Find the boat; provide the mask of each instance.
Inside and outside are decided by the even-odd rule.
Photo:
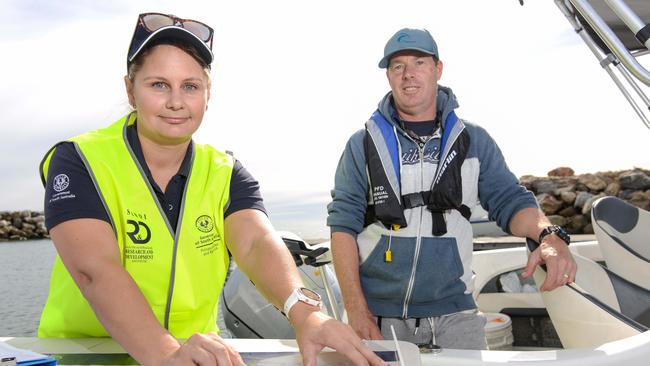
[[[509,327],[499,327],[495,333],[486,328],[489,351],[443,349],[433,353],[422,347],[420,357],[421,365],[482,365],[524,362],[533,365],[572,365],[588,363],[592,365],[610,365],[617,361],[632,365],[643,365],[650,354],[650,291],[624,279],[602,265],[603,257],[597,239],[570,244],[579,269],[575,282],[550,292],[541,293],[520,277],[529,252],[538,244],[528,239],[524,245],[510,248],[474,251],[472,268],[476,274],[473,295],[480,309],[489,315],[498,314],[495,319],[502,322],[507,319]],[[236,337],[255,338],[293,338],[294,334],[280,311],[264,300],[254,289],[254,285],[239,271],[235,271],[223,293],[222,304],[227,327]],[[345,316],[334,274],[330,267],[326,242],[313,247],[285,234],[285,240],[298,262],[305,283],[325,298],[323,312],[344,321]],[[539,286],[545,280],[544,268],[538,268],[534,275],[534,280]]]
[[[396,343],[392,340],[365,342],[370,347],[393,366],[444,365],[500,365],[507,363],[534,365],[609,365],[619,362],[629,365],[643,365],[650,354],[650,331],[630,321],[615,300],[616,294],[602,295],[616,286],[602,286],[617,279],[602,266],[603,258],[598,241],[590,240],[572,243],[570,247],[578,263],[579,269],[575,284],[542,294],[530,288],[535,284],[521,280],[519,274],[523,269],[527,254],[537,244],[529,240],[523,245],[500,249],[474,251],[473,269],[476,273],[473,295],[480,309],[489,314],[504,314],[510,321],[511,333],[503,333],[504,327],[491,334],[501,336],[496,340],[487,333],[490,350],[473,350],[439,349],[435,353],[406,342]],[[301,365],[301,361],[291,328],[280,311],[265,301],[246,277],[235,268],[223,293],[221,310],[226,320],[223,326],[238,337],[226,340],[239,351],[248,365]],[[0,338],[1,342],[53,356],[60,364],[73,365],[101,364],[106,365],[127,365],[136,364],[117,343],[110,339],[66,339]],[[310,245],[291,233],[283,232],[283,237],[295,260],[306,284],[325,298],[323,312],[340,319],[346,320],[332,268],[328,242]],[[319,365],[352,365],[340,355],[326,349],[319,357]],[[539,268],[534,275],[536,282],[541,284],[544,277],[543,268]],[[642,304],[650,307],[650,297],[645,289],[646,299],[635,297]]]

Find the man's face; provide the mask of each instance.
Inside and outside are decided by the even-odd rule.
[[[436,63],[431,55],[412,50],[408,50],[395,54],[391,59],[386,72],[388,80],[392,90],[395,104],[401,119],[409,121],[435,120],[436,109],[437,83],[442,73],[442,61]]]

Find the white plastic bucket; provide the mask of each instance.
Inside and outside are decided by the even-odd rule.
[[[512,322],[509,316],[499,313],[483,313],[486,317],[485,333],[488,350],[511,350],[514,339],[512,332]]]

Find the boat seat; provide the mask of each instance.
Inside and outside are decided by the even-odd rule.
[[[624,278],[650,291],[650,212],[643,210],[615,197],[603,197],[595,202],[592,209],[592,222],[599,245],[607,266],[610,270]]]
[[[578,267],[575,282],[541,294],[552,322],[564,347],[569,348],[596,347],[606,343],[622,339],[648,331],[650,327],[650,291],[630,282],[599,264],[577,254],[573,254]],[[545,266],[538,266],[533,277],[538,287],[542,284],[546,276]],[[527,245],[530,252],[539,245],[534,241],[527,238]]]

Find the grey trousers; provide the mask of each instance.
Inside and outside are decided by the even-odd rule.
[[[431,318],[421,318],[419,321],[419,327],[415,327],[418,321],[412,318],[408,319],[394,318],[381,318],[381,330],[382,336],[386,339],[392,339],[391,326],[393,326],[398,340],[407,341],[418,345],[427,344],[433,340],[435,344],[443,348],[487,350],[484,328],[486,323],[486,318],[482,313],[475,309]],[[431,324],[433,322],[433,333]],[[433,339],[433,334],[435,334],[435,339]]]

